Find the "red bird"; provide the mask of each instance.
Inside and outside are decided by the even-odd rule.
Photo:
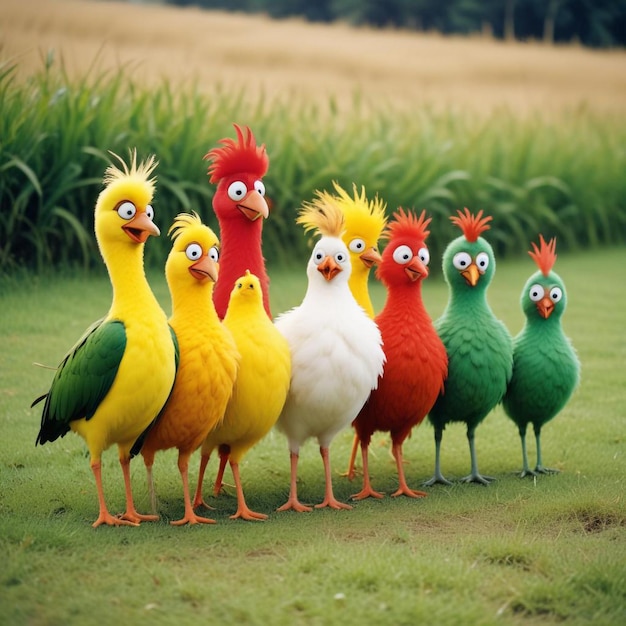
[[[246,136],[236,123],[237,142],[227,137],[219,142],[222,146],[210,150],[203,158],[212,161],[208,169],[209,183],[218,183],[212,202],[213,208],[219,223],[221,244],[220,257],[220,277],[215,286],[213,299],[219,318],[224,319],[231,293],[237,280],[248,270],[259,278],[263,295],[264,308],[271,320],[269,296],[269,282],[261,247],[263,220],[269,216],[269,208],[265,198],[265,187],[262,179],[269,167],[269,160],[264,145],[258,146],[250,129],[245,126]]]
[[[414,427],[421,423],[442,391],[447,374],[447,356],[446,351],[423,304],[421,290],[422,280],[428,276],[429,251],[425,244],[430,218],[425,219],[425,211],[417,218],[399,208],[382,237],[389,240],[376,273],[377,278],[385,285],[388,293],[384,309],[374,318],[382,334],[385,355],[387,359],[384,372],[353,424],[361,444],[363,471],[363,489],[352,497],[359,500],[369,497],[380,498],[384,495],[371,488],[368,467],[368,448],[374,431],[391,432],[392,450],[397,465],[399,488],[392,496],[424,497],[427,493],[410,489],[404,476],[402,446],[404,441]]]

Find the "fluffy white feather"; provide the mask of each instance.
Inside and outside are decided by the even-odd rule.
[[[322,237],[316,244],[307,266],[308,288],[301,305],[281,315],[276,321],[276,326],[288,341],[292,355],[292,378],[287,400],[278,422],[278,428],[287,435],[291,452],[297,454],[301,445],[309,438],[316,437],[321,447],[327,447],[338,432],[351,424],[382,374],[385,359],[379,329],[356,302],[349,289],[348,282],[351,270],[348,251],[341,239],[333,237]],[[321,260],[328,257],[333,258],[341,270],[332,280],[327,280],[318,269]]]

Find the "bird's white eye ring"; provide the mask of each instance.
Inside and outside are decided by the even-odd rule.
[[[154,210],[152,206],[151,205],[147,205],[145,211],[147,217],[152,221],[154,218]]]
[[[530,287],[529,292],[529,296],[531,301],[536,302],[540,301],[544,297],[545,293],[544,289],[540,284],[535,284]]]
[[[411,261],[413,257],[413,253],[411,249],[408,245],[399,245],[394,251],[392,256],[395,262],[401,265],[406,265]]]
[[[185,248],[185,253],[187,257],[190,261],[195,261],[199,260],[202,256],[203,252],[202,247],[197,243],[191,243]]]
[[[356,253],[362,253],[365,249],[365,240],[358,238],[356,238],[351,240],[348,247],[351,252]]]
[[[339,263],[340,264],[344,264],[347,259],[347,255],[343,252],[339,252],[335,254],[335,261]]]
[[[562,299],[563,293],[560,287],[553,287],[550,292],[550,298],[554,303],[558,302]]]
[[[244,199],[248,191],[247,187],[244,182],[240,181],[235,181],[229,185],[227,192],[230,199],[234,201],[239,201]]]
[[[219,260],[219,250],[216,246],[212,246],[209,250],[208,255],[215,263]]]
[[[316,263],[320,263],[325,257],[326,255],[324,251],[320,248],[321,249],[316,249],[313,254],[313,258]]]
[[[137,210],[134,204],[129,201],[124,201],[117,207],[117,212],[120,217],[125,220],[129,220],[133,218],[136,214]]]
[[[476,257],[476,264],[480,272],[484,272],[488,268],[490,260],[488,254],[484,252],[480,252]]]
[[[458,270],[465,270],[471,265],[472,261],[471,256],[466,252],[460,252],[455,254],[453,258],[453,263],[454,267]]]
[[[429,250],[425,247],[423,247],[418,251],[418,255],[420,259],[425,266],[429,264],[430,258]]]
[[[255,190],[262,196],[265,196],[266,190],[265,191],[265,186],[263,182],[259,180],[255,181],[254,186]]]

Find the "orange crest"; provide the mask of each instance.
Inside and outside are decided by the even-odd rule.
[[[466,208],[464,208],[465,213],[457,210],[458,216],[451,216],[450,220],[463,231],[465,238],[470,242],[475,242],[481,233],[489,229],[488,222],[492,220],[491,216],[482,217],[483,212],[481,209],[475,216]]]
[[[544,276],[548,276],[556,260],[557,256],[555,251],[556,241],[556,237],[553,237],[547,244],[542,235],[540,235],[540,245],[539,249],[534,242],[530,242],[534,250],[528,252]]]
[[[219,142],[223,146],[210,150],[203,158],[212,162],[208,169],[209,182],[216,183],[228,176],[241,173],[249,173],[258,178],[262,178],[268,170],[269,160],[265,149],[265,145],[257,146],[256,141],[249,127],[245,126],[246,134],[245,139],[241,128],[237,124],[233,124],[237,134],[237,142],[230,138],[224,138]]]
[[[407,212],[401,207],[393,214],[392,219],[380,238],[389,239],[393,237],[408,237],[422,241],[426,239],[430,233],[427,228],[432,219],[426,217],[426,212],[424,209],[418,218],[411,212]]]

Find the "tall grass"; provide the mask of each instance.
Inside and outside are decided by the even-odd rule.
[[[319,188],[329,188],[333,179],[350,188],[353,182],[382,197],[391,211],[398,206],[424,208],[433,216],[430,246],[438,255],[454,232],[446,217],[464,205],[494,216],[491,238],[501,256],[524,251],[538,232],[559,236],[561,249],[626,241],[626,122],[616,115],[599,114],[582,107],[564,112],[557,121],[537,113],[523,118],[504,108],[482,118],[450,109],[443,112],[423,107],[414,111],[396,110],[388,103],[367,101],[356,93],[351,103],[340,105],[330,97],[327,105],[282,97],[248,99],[242,91],[219,88],[208,97],[193,85],[181,89],[164,80],[157,88],[140,87],[123,70],[114,72],[94,68],[80,79],[71,79],[51,52],[42,59],[41,70],[18,82],[15,64],[0,65],[0,272],[6,273],[25,265],[39,270],[51,266],[80,264],[88,268],[99,261],[92,235],[93,209],[110,151],[122,154],[135,145],[142,157],[155,152],[160,163],[155,203],[157,223],[166,227],[180,210],[196,209],[215,228],[211,204],[213,186],[208,183],[203,155],[224,136],[233,136],[232,122],[251,125],[259,141],[266,143],[271,162],[265,183],[274,210],[264,229],[264,252],[270,264],[284,262],[303,252],[304,238],[294,223],[295,210]],[[149,250],[148,263],[162,263],[169,247],[164,238]]]

